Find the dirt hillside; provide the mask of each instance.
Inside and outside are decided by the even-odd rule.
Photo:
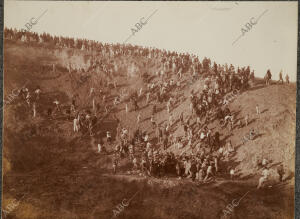
[[[130,164],[126,161],[121,162],[119,175],[111,175],[112,155],[98,154],[96,143],[105,136],[106,131],[111,131],[114,137],[116,132],[117,120],[133,134],[137,127],[137,111],[125,112],[126,101],[114,107],[109,105],[110,113],[106,114],[102,104],[101,108],[104,116],[98,125],[96,135],[92,137],[87,134],[73,133],[73,122],[62,116],[55,119],[49,119],[46,112],[55,99],[59,99],[62,105],[69,105],[73,94],[79,94],[78,104],[83,108],[92,107],[92,101],[89,96],[90,88],[103,89],[100,82],[108,77],[101,72],[97,73],[93,72],[75,73],[68,70],[68,65],[77,65],[81,68],[89,69],[89,60],[94,54],[78,50],[60,49],[53,49],[37,45],[31,45],[6,41],[4,45],[4,97],[9,96],[13,89],[19,89],[26,83],[30,91],[40,85],[42,92],[41,103],[38,108],[38,116],[33,119],[31,111],[18,97],[4,107],[3,142],[3,208],[7,207],[12,200],[20,200],[17,206],[5,217],[22,219],[29,218],[112,218],[114,209],[124,198],[128,199],[139,191],[130,204],[118,218],[153,218],[157,219],[196,218],[223,218],[223,209],[235,199],[240,199],[246,192],[247,195],[228,217],[233,218],[292,218],[294,205],[294,175],[296,104],[296,84],[283,85],[273,84],[266,87],[259,78],[250,89],[233,97],[228,106],[237,120],[249,114],[249,125],[231,131],[227,128],[221,127],[217,121],[210,122],[208,128],[221,133],[221,140],[226,142],[231,141],[236,150],[228,167],[235,168],[239,178],[233,182],[224,176],[210,184],[198,186],[188,180],[178,180],[174,177],[158,179],[127,175]],[[147,73],[153,77],[161,67],[157,59],[147,61],[142,58],[120,57],[112,60],[121,66],[110,81],[116,81],[117,89],[112,84],[104,91],[109,93],[108,102],[112,102],[115,96],[121,93],[128,94],[141,88],[147,89],[141,75]],[[185,115],[191,114],[189,96],[192,90],[199,91],[203,88],[203,77],[194,82],[187,76],[180,88],[170,93],[177,100],[171,112],[177,123],[181,112]],[[276,181],[276,167],[282,163],[286,171],[286,182],[260,191],[256,190],[257,181],[262,171],[256,167],[257,161],[267,158],[271,165],[271,180]],[[143,95],[139,101],[140,112],[142,117],[138,128],[150,131],[150,138],[155,136],[150,119],[153,103],[147,104]],[[161,125],[167,123],[168,117],[165,104],[158,104],[155,119]],[[256,138],[243,143],[243,138],[252,128],[259,133]],[[183,131],[178,124],[171,127],[173,135],[182,136]],[[183,152],[192,153],[191,149],[177,149],[171,146],[168,150],[178,154]],[[260,109],[260,115],[256,114],[256,104]],[[30,133],[31,127],[35,127],[36,133]],[[138,71],[131,70],[133,65]],[[53,72],[53,63],[57,68]]]

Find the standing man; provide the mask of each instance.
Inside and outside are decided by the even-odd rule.
[[[148,105],[150,98],[150,92],[147,92],[146,97],[146,104]]]
[[[282,73],[282,69],[279,74],[279,81],[278,82],[282,84],[284,83]]]
[[[143,88],[140,88],[138,96],[139,98],[142,94]]]
[[[33,105],[33,116],[35,119],[36,115],[36,102],[34,102]]]
[[[289,84],[289,77],[287,73],[285,79],[286,79],[286,83]]]
[[[269,69],[268,68],[265,79],[266,81],[266,85],[270,85],[270,81],[272,77],[272,75]]]
[[[113,173],[116,174],[117,170],[118,161],[117,158],[116,153],[113,160]]]
[[[154,115],[151,115],[150,120],[152,124],[153,130],[156,126],[156,123],[154,117]]]
[[[74,132],[78,132],[79,130],[79,114],[77,118],[75,117],[73,121],[73,122],[74,130],[73,128]]]
[[[39,87],[35,90],[36,98],[36,100],[39,100],[40,99],[40,95],[41,91]]]
[[[59,104],[60,104],[58,100],[56,100],[52,103],[54,103],[56,107],[55,108],[56,110],[60,112],[61,111],[60,108]]]
[[[172,127],[173,123],[173,115],[171,113],[169,116],[169,126]]]
[[[29,107],[30,107],[31,103],[31,96],[29,91],[28,90],[26,97],[26,101]]]
[[[166,106],[167,108],[167,112],[170,113],[170,101],[168,101]]]
[[[184,123],[184,118],[183,113],[182,111],[179,118],[181,125],[185,124]]]
[[[139,124],[141,119],[141,114],[139,113],[137,117],[137,124]]]
[[[282,164],[280,164],[277,168],[277,172],[279,176],[279,182],[283,182],[284,169]]]
[[[258,104],[256,104],[256,114],[259,115],[260,114],[260,110]]]
[[[248,121],[249,123],[248,119],[249,121],[249,115],[247,113],[244,119],[245,121],[245,126],[248,126]]]
[[[92,99],[92,106],[94,113],[96,109],[95,104],[95,100],[94,95],[95,97],[94,93],[95,95],[95,89],[92,87],[90,90],[90,95]]]

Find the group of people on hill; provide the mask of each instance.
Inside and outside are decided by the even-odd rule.
[[[137,129],[131,140],[126,133],[121,134],[121,139],[116,138],[115,157],[113,163],[114,171],[116,173],[119,159],[128,156],[132,163],[132,173],[139,169],[140,173],[149,176],[155,176],[159,177],[172,174],[176,174],[180,178],[185,177],[204,182],[208,182],[216,175],[228,172],[231,179],[235,178],[235,171],[234,167],[223,168],[227,165],[220,165],[220,163],[225,164],[228,159],[234,154],[235,150],[230,141],[226,142],[220,140],[220,132],[213,133],[208,127],[209,123],[215,120],[219,120],[221,128],[228,125],[231,132],[235,127],[240,128],[249,125],[249,114],[240,119],[234,118],[234,113],[229,110],[225,94],[237,92],[238,94],[249,87],[249,82],[254,76],[243,71],[238,74],[229,72],[225,73],[221,71],[220,73],[202,78],[205,82],[201,92],[196,92],[192,91],[190,96],[191,108],[190,114],[184,120],[183,111],[178,119],[173,118],[171,104],[177,101],[171,91],[177,91],[177,84],[182,85],[181,77],[174,79],[167,79],[157,74],[159,79],[157,83],[150,83],[144,93],[148,105],[149,94],[150,95],[156,92],[156,102],[152,107],[167,101],[166,110],[169,115],[169,120],[166,121],[165,125],[158,125],[155,120],[156,108],[155,106],[150,118],[155,136],[150,138],[150,133],[139,129],[139,123],[142,115],[138,112],[137,123]],[[134,95],[133,107],[135,111],[139,111],[138,103],[139,97],[143,97],[141,89]],[[181,125],[184,131],[184,136],[177,136],[171,131]],[[251,128],[248,139],[253,140],[258,134]],[[260,179],[258,188],[261,188],[267,178],[263,175],[264,179]],[[175,155],[169,148],[181,151],[183,153]],[[261,113],[258,105],[255,106],[257,116]],[[193,153],[189,155],[185,153],[186,149],[192,149]],[[180,125],[172,126],[177,123],[173,121],[179,121]],[[140,151],[139,155],[136,151]]]
[[[171,134],[168,126],[161,128],[157,125],[155,128],[156,137],[155,135],[156,141],[150,138],[150,133],[137,129],[133,134],[131,139],[127,129],[120,126],[117,129],[116,144],[114,150],[114,157],[113,164],[114,172],[117,172],[118,160],[127,157],[132,163],[132,173],[136,173],[138,169],[142,175],[149,176],[160,177],[168,175],[176,175],[180,178],[186,177],[202,182],[209,182],[215,174],[220,174],[222,170],[222,165],[221,168],[219,163],[229,159],[234,152],[234,148],[229,140],[225,146],[220,146],[220,141],[218,131],[213,136],[206,126],[200,136],[194,136],[194,142],[197,138],[202,140],[194,145],[195,142],[191,143],[191,137],[193,129],[188,126],[185,122],[184,126],[186,126],[188,130],[186,136],[176,137]],[[192,154],[188,154],[184,151],[180,154],[175,155],[173,152],[167,150],[169,147],[178,151],[184,149],[188,149],[191,147],[194,149]],[[103,142],[100,147],[103,151]],[[228,171],[223,169],[223,171]]]
[[[184,130],[184,136],[176,136],[172,131],[172,125],[168,122],[162,126],[158,125],[153,119],[156,113],[152,113],[151,120],[153,130],[148,131],[143,131],[137,128],[131,139],[127,129],[120,126],[117,129],[116,143],[114,151],[113,168],[116,174],[119,160],[128,157],[132,164],[132,168],[129,172],[134,174],[138,173],[145,176],[162,177],[175,175],[180,179],[185,178],[189,178],[199,183],[206,183],[212,181],[216,176],[229,177],[233,180],[236,176],[236,171],[234,166],[228,166],[230,158],[235,154],[235,148],[230,141],[221,141],[219,132],[214,132],[206,126],[215,119],[220,119],[220,125],[225,127],[228,123],[231,131],[236,127],[238,128],[249,125],[249,115],[247,115],[241,120],[233,120],[233,114],[226,105],[222,110],[223,101],[219,101],[216,106],[210,106],[215,109],[215,114],[204,113],[202,117],[192,112],[184,118],[183,111],[178,119]],[[262,159],[261,162],[257,161],[254,165],[260,165],[263,169],[263,176],[259,178],[258,189],[263,187],[268,179],[268,171],[266,163],[266,159]],[[255,139],[256,134],[252,128],[249,133],[249,140]],[[257,116],[261,113],[257,104],[256,110]],[[154,137],[150,139],[150,131],[155,133]],[[280,170],[278,174],[282,177],[284,170]],[[181,153],[175,155],[172,151],[181,151]],[[192,153],[186,153],[187,149],[191,149]],[[198,107],[198,101],[194,107]]]
[[[279,81],[278,82],[282,84],[284,84],[283,76],[282,73],[282,69],[279,74]],[[286,74],[285,79],[287,84],[289,84],[289,78],[288,74]]]
[[[89,63],[86,68],[74,65],[69,63],[65,66],[70,72],[74,71],[85,72],[104,72],[107,80],[112,77],[114,72],[118,72],[122,64],[117,61],[121,57],[126,57],[131,56],[135,58],[140,57],[150,60],[151,59],[156,59],[158,63],[161,63],[160,70],[156,73],[163,75],[168,74],[169,71],[177,74],[180,76],[185,73],[188,72],[196,78],[197,74],[201,74],[207,72],[212,71],[216,73],[217,71],[234,72],[234,71],[238,74],[241,72],[246,72],[246,74],[250,74],[249,66],[246,70],[245,68],[234,70],[234,66],[228,66],[226,65],[222,66],[215,63],[212,64],[210,59],[205,57],[202,62],[199,59],[196,55],[191,55],[187,53],[180,53],[157,49],[158,48],[148,47],[134,46],[130,44],[104,44],[91,40],[81,39],[77,39],[66,37],[52,36],[46,33],[40,34],[28,31],[19,31],[15,29],[4,28],[4,37],[6,40],[19,41],[26,43],[36,43],[47,46],[57,48],[72,48],[74,49],[95,52],[87,62]],[[131,64],[137,66],[138,63],[133,62]],[[125,63],[129,67],[129,63]],[[250,73],[254,76],[254,72]]]
[[[264,77],[265,83],[266,85],[270,85],[270,80],[271,82],[272,76],[271,72],[268,68],[266,75]],[[279,73],[279,78],[278,83],[283,84],[284,84],[283,76],[282,73],[282,69]],[[289,75],[287,74],[286,73],[285,79],[287,84],[291,83],[290,82],[289,79]]]
[[[90,67],[87,71],[93,71],[98,68],[106,74],[112,76],[118,69],[115,62],[108,61],[108,57],[112,59],[121,56],[139,56],[150,59],[155,58],[159,64],[154,78],[147,79],[144,87],[139,88],[129,95],[128,99],[124,98],[123,92],[116,96],[111,96],[108,82],[112,83],[114,89],[119,90],[115,80],[107,79],[105,83],[101,81],[99,91],[95,87],[90,88],[89,98],[92,104],[92,110],[81,110],[77,103],[77,95],[73,96],[70,104],[65,108],[58,99],[53,99],[52,106],[47,109],[47,115],[52,119],[54,114],[64,111],[70,120],[73,119],[73,133],[87,133],[91,136],[96,135],[101,114],[109,114],[109,109],[118,107],[120,103],[125,103],[125,112],[129,112],[131,107],[137,114],[136,129],[131,136],[128,130],[119,124],[115,140],[109,130],[105,133],[108,144],[115,144],[114,151],[113,168],[116,173],[119,160],[128,156],[132,164],[132,170],[148,176],[160,176],[175,174],[181,178],[185,177],[204,182],[208,182],[218,174],[227,173],[233,179],[235,175],[234,167],[226,167],[226,163],[234,153],[235,149],[229,141],[221,140],[219,132],[208,127],[213,121],[218,120],[221,128],[229,126],[231,133],[234,128],[240,128],[249,125],[249,115],[245,115],[242,119],[235,118],[235,113],[230,111],[228,104],[230,100],[227,95],[232,93],[236,95],[246,90],[254,79],[254,71],[251,72],[250,67],[237,68],[233,66],[212,64],[210,59],[204,58],[202,62],[197,57],[193,55],[128,45],[120,45],[102,44],[97,42],[82,40],[75,40],[71,38],[55,37],[45,34],[39,35],[29,32],[19,32],[15,30],[5,29],[4,34],[7,39],[31,42],[45,43],[64,48],[75,48],[83,50],[96,50],[102,54],[101,59],[94,58],[91,62]],[[173,114],[179,102],[184,101],[179,94],[183,86],[188,85],[188,81],[197,82],[201,78],[204,82],[204,86],[190,92],[190,111],[181,112],[177,119]],[[20,94],[33,112],[33,117],[37,116],[37,108],[40,103],[41,90],[38,86],[32,93],[27,87],[20,89]],[[147,117],[141,114],[141,105],[144,101],[147,107],[153,107],[150,119],[152,130],[145,131],[141,130],[142,118]],[[168,116],[163,125],[156,123],[157,106],[164,105]],[[107,152],[105,145],[101,140],[98,145],[98,152]],[[272,76],[268,69],[265,79],[268,86]],[[177,136],[175,130],[179,128],[183,130],[184,136]],[[170,149],[181,152],[175,155]],[[252,135],[251,139],[254,139],[255,132],[251,130]],[[279,81],[283,82],[281,71]],[[260,109],[256,105],[257,115]],[[289,83],[288,74],[285,80]],[[107,91],[102,90],[106,85]],[[151,131],[155,136],[151,138]],[[187,150],[193,152],[188,154]]]
[[[178,99],[173,93],[177,93],[184,81],[185,75],[176,75],[175,79],[172,74],[167,77],[160,73],[156,74],[156,82],[152,81],[142,93],[142,89],[136,91],[131,98],[134,111],[138,111],[137,122],[137,129],[130,139],[127,128],[118,128],[117,133],[115,150],[115,156],[113,162],[114,172],[117,172],[118,160],[127,156],[132,163],[132,171],[135,172],[139,169],[142,174],[150,176],[162,176],[171,174],[175,174],[179,177],[185,177],[204,182],[210,181],[212,177],[221,174],[221,170],[228,172],[219,164],[229,159],[235,150],[230,141],[226,142],[221,141],[219,131],[214,133],[208,128],[208,124],[215,120],[220,120],[220,124],[224,127],[229,124],[231,132],[234,128],[236,122],[233,118],[233,114],[228,108],[225,95],[231,92],[241,92],[249,87],[248,81],[254,77],[249,68],[245,69],[238,74],[234,74],[231,66],[227,72],[220,70],[215,74],[207,75],[202,78],[205,82],[201,92],[196,92],[192,90],[190,95],[191,109],[190,113],[186,112],[186,117],[182,111],[179,118],[174,118],[172,112]],[[145,97],[147,106],[153,100],[153,108],[150,119],[155,136],[150,139],[150,132],[142,131],[139,127],[141,119],[141,114],[137,103]],[[165,103],[169,118],[164,125],[158,125],[155,119],[156,113],[156,106]],[[176,136],[173,130],[179,127],[180,125],[184,131],[184,136]],[[170,148],[183,152],[176,155],[169,150]],[[230,168],[230,178],[234,178],[234,168]],[[248,114],[245,118],[245,125],[248,126]],[[192,154],[185,153],[189,149],[193,150]],[[196,76],[198,77],[203,76],[198,72]],[[240,120],[238,126],[242,127]],[[173,72],[169,69],[168,74]],[[157,97],[152,99],[149,96]],[[190,75],[194,78],[194,74]],[[103,148],[102,143],[100,148]]]

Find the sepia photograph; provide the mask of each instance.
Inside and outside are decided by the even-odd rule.
[[[3,43],[3,100],[2,161],[2,207],[1,218],[9,219],[295,219],[295,168],[298,16],[298,1],[82,1],[24,1],[4,0]]]

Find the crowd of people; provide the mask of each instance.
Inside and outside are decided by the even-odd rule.
[[[236,124],[234,118],[234,113],[230,111],[224,97],[228,93],[234,91],[241,92],[248,87],[248,80],[250,80],[250,75],[233,75],[220,72],[221,73],[211,77],[207,75],[202,92],[197,92],[191,91],[190,97],[191,111],[181,112],[179,118],[174,118],[172,114],[174,103],[178,101],[175,95],[171,94],[177,92],[178,88],[177,84],[172,79],[166,80],[160,77],[156,83],[143,93],[147,104],[154,102],[152,105],[153,109],[150,119],[155,136],[150,138],[150,134],[138,128],[131,137],[128,134],[126,128],[118,127],[117,132],[115,151],[115,157],[113,165],[115,171],[117,171],[118,159],[128,156],[132,163],[134,172],[138,169],[142,174],[150,176],[160,176],[172,174],[176,174],[180,178],[185,177],[204,182],[209,181],[218,174],[222,174],[221,170],[225,172],[231,172],[231,178],[234,178],[233,169],[229,170],[220,168],[220,162],[228,161],[235,151],[230,141],[226,143],[221,141],[219,132],[214,133],[208,128],[208,124],[216,120],[220,120],[220,126],[224,127],[228,126],[231,132]],[[156,113],[155,106],[160,103],[166,103],[166,107],[169,117],[164,125],[159,125],[155,120]],[[133,95],[133,107],[135,111],[139,111],[137,93]],[[176,129],[181,126],[184,132],[184,136],[176,136],[172,130]],[[138,112],[137,123],[137,128],[139,126],[141,114]],[[182,153],[175,155],[170,148],[176,151],[182,151]],[[149,101],[147,97],[150,94],[155,97]],[[244,125],[248,126],[248,120],[246,117]],[[194,153],[186,153],[190,148]],[[180,124],[174,124],[177,119]],[[239,127],[243,126],[240,121]],[[179,75],[177,80],[180,80]]]
[[[204,58],[201,62],[197,56],[137,46],[116,44],[104,44],[94,41],[52,36],[48,34],[38,34],[30,32],[22,32],[5,28],[4,35],[6,39],[22,41],[26,43],[42,43],[61,48],[71,48],[90,51],[96,51],[102,54],[101,58],[95,56],[92,60],[88,72],[93,72],[96,68],[105,75],[113,76],[113,72],[117,72],[118,68],[113,60],[120,56],[140,56],[150,59],[155,59],[159,65],[156,71],[149,80],[147,75],[140,75],[140,77],[147,77],[143,87],[137,88],[132,93],[125,95],[126,91],[119,89],[115,80],[112,87],[120,94],[113,97],[110,92],[109,83],[99,84],[100,87],[92,87],[88,96],[91,100],[92,108],[83,110],[77,104],[78,97],[75,93],[67,107],[62,105],[58,99],[53,99],[53,105],[47,109],[47,115],[51,120],[56,113],[65,113],[73,123],[73,132],[95,136],[100,128],[99,124],[105,116],[110,114],[114,108],[126,105],[123,109],[126,113],[132,112],[136,113],[136,129],[131,133],[122,125],[122,119],[117,119],[118,125],[116,132],[116,137],[112,137],[111,131],[106,131],[106,142],[98,140],[98,153],[106,153],[108,145],[113,146],[113,169],[115,174],[118,170],[118,164],[121,159],[129,159],[132,164],[131,172],[151,176],[159,177],[169,175],[175,175],[181,178],[190,178],[204,183],[213,180],[215,176],[224,174],[233,179],[235,178],[235,168],[226,165],[236,150],[230,141],[221,140],[219,132],[208,128],[216,119],[221,128],[227,128],[232,132],[236,128],[248,126],[249,120],[249,114],[241,118],[236,118],[235,113],[230,110],[228,104],[232,99],[228,98],[228,94],[237,95],[246,90],[254,80],[254,71],[251,72],[250,67],[236,68],[232,65],[222,65],[212,64],[210,59]],[[194,82],[203,81],[203,87],[199,87],[195,90],[191,90],[189,98],[190,107],[181,112],[176,119],[173,113],[177,106],[185,100],[178,95],[183,88],[190,80]],[[20,91],[20,95],[32,111],[33,118],[37,116],[37,109],[42,91],[39,86],[31,91],[25,86]],[[150,119],[152,130],[141,130],[142,116],[140,104],[144,104],[148,107],[153,107]],[[169,118],[161,125],[156,121],[157,105],[164,105]],[[271,73],[268,69],[265,79],[266,85],[270,85]],[[184,134],[178,137],[175,132],[180,127]],[[255,131],[251,130],[251,140],[255,139]],[[283,83],[282,73],[279,81]],[[286,83],[290,83],[287,75],[286,77]],[[108,62],[103,56],[110,58]],[[256,106],[256,112],[260,107]],[[154,132],[154,136],[149,133]]]
[[[68,63],[66,67],[71,71],[87,71],[85,72],[99,71],[104,72],[106,76],[111,77],[113,72],[117,71],[120,67],[120,63],[113,61],[120,57],[126,57],[130,56],[137,57],[142,57],[150,59],[157,59],[157,62],[162,64],[157,74],[165,75],[171,72],[178,74],[180,78],[184,73],[188,72],[197,78],[197,74],[202,74],[211,70],[215,73],[222,71],[234,73],[250,75],[250,68],[239,68],[235,70],[233,65],[228,66],[227,64],[223,66],[214,63],[212,64],[210,59],[206,58],[201,62],[197,56],[186,53],[182,53],[172,52],[151,47],[134,46],[130,44],[105,44],[93,40],[77,39],[66,37],[50,36],[52,35],[46,33],[40,34],[28,31],[20,31],[16,29],[4,28],[4,36],[6,40],[19,41],[29,44],[39,44],[55,48],[68,48],[86,51],[97,52],[90,61],[88,68],[80,69],[75,65]],[[138,68],[136,63],[133,62],[133,68]],[[131,68],[132,64],[126,63],[127,66]],[[254,77],[254,72],[252,72],[250,76]]]

